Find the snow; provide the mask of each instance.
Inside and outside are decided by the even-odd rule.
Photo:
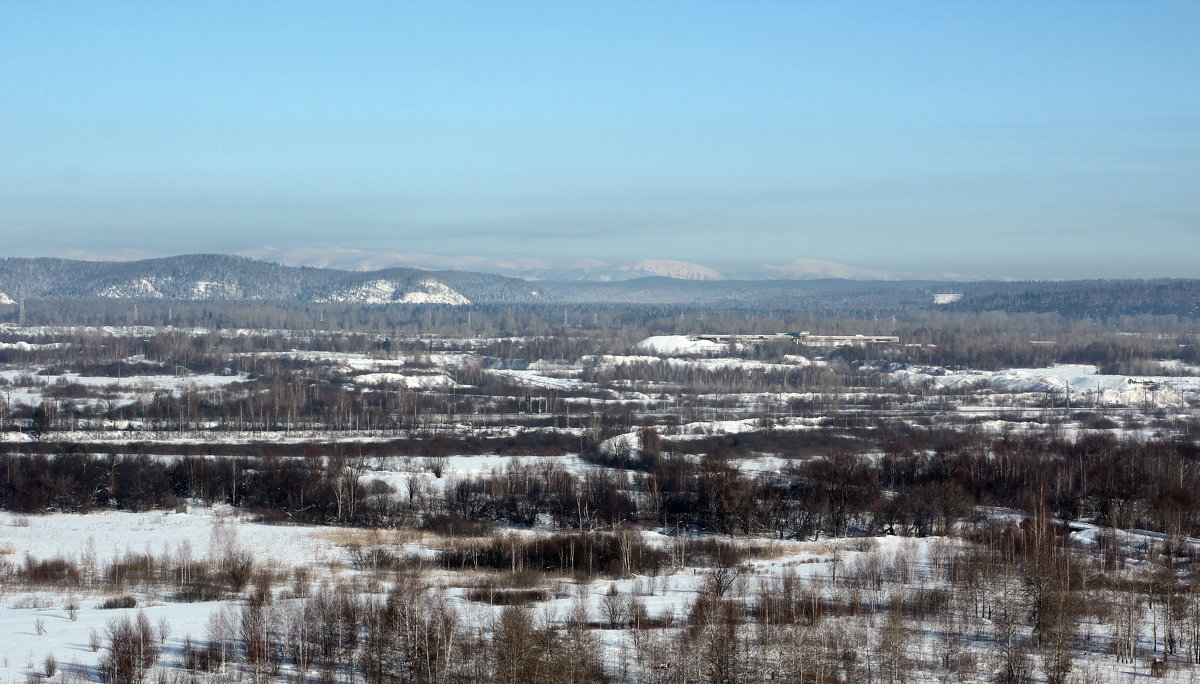
[[[479,358],[471,353],[430,353],[419,355],[393,355],[389,358],[373,356],[363,353],[302,350],[245,352],[234,355],[241,357],[274,358],[287,358],[316,363],[324,363],[349,370],[366,371],[374,371],[392,368],[400,368],[418,363],[444,367],[450,366],[455,367],[478,364]]]
[[[809,366],[812,362],[801,356],[789,355],[783,359],[787,363],[774,363],[729,357],[693,359],[664,358],[656,356],[628,355],[600,355],[581,357],[580,365],[591,365],[603,369],[611,369],[630,364],[665,364],[670,367],[701,370],[711,372],[730,370],[780,370],[787,371],[794,370],[798,366]],[[718,345],[717,351],[728,351],[727,345]]]
[[[533,370],[516,370],[499,369],[488,371],[493,374],[503,376],[525,385],[542,388],[562,390],[576,389],[590,385],[576,378],[556,378],[547,376]]]
[[[332,293],[326,297],[320,297],[315,300],[321,302],[347,302],[370,303],[389,303],[393,301],[396,289],[396,284],[386,280],[379,279],[370,281]]]
[[[640,350],[658,354],[673,354],[677,355],[694,354],[710,354],[728,351],[728,345],[706,340],[701,340],[690,336],[674,335],[667,336],[651,336],[637,343],[636,348]]]
[[[27,554],[41,560],[61,557],[102,567],[116,558],[129,553],[167,554],[202,559],[232,547],[252,551],[257,564],[275,563],[285,567],[309,565],[313,569],[346,563],[346,554],[336,538],[337,530],[308,526],[266,525],[247,521],[226,508],[215,511],[201,508],[199,514],[103,512],[84,515],[54,514],[25,517],[0,511],[0,561],[21,563]],[[163,618],[171,625],[163,660],[176,661],[185,636],[203,640],[210,615],[227,606],[238,606],[240,600],[192,603],[161,603],[161,597],[134,593],[140,606],[122,611],[98,608],[106,597],[82,586],[71,595],[21,592],[7,594],[0,608],[0,682],[22,681],[31,664],[40,671],[47,655],[54,654],[61,670],[96,665],[104,651],[94,652],[87,646],[92,629],[104,636],[107,621],[143,610],[154,626]],[[76,620],[71,620],[65,608],[69,597],[76,597],[80,606]],[[34,624],[40,619],[45,633],[38,634]]]
[[[198,281],[193,284],[190,295],[192,299],[236,298],[242,297],[242,291],[237,285],[228,283],[205,281]]]
[[[17,405],[35,406],[42,403],[43,389],[62,383],[83,385],[95,390],[113,390],[115,405],[128,405],[157,391],[165,391],[179,393],[194,388],[201,390],[213,389],[248,380],[248,375],[140,375],[119,377],[105,376],[84,376],[73,373],[66,373],[62,375],[30,375],[29,370],[0,370],[0,377],[9,383],[3,390],[4,397],[10,404]]]
[[[1188,364],[1179,359],[1165,360],[1158,362],[1163,371],[1176,375],[1200,375],[1200,366]]]
[[[1020,368],[997,371],[968,370],[949,372],[934,368],[894,370],[895,377],[903,384],[914,386],[929,384],[939,388],[954,389],[987,388],[1003,392],[1048,393],[1077,397],[1080,404],[1183,406],[1200,398],[1200,377],[1102,375],[1094,365],[1059,365],[1047,368]]]
[[[370,304],[387,304],[392,303],[415,304],[439,304],[460,306],[471,304],[470,300],[445,284],[431,279],[422,280],[418,284],[418,289],[401,293],[397,283],[383,279],[375,279],[355,286],[334,292],[325,297],[317,297],[316,302],[352,302]]]
[[[10,305],[17,303],[5,293],[0,291],[0,305]]]
[[[10,349],[22,351],[29,351],[47,349],[53,349],[66,348],[70,346],[68,343],[30,343],[24,340],[11,343],[0,342],[0,349]]]
[[[470,300],[461,294],[443,283],[431,280],[424,280],[419,284],[422,289],[409,292],[395,300],[399,303],[418,304],[439,304],[459,306],[472,304]]]
[[[162,299],[166,296],[158,289],[154,281],[148,278],[142,278],[137,280],[127,282],[122,285],[113,285],[105,288],[96,293],[98,297],[117,299]]]
[[[54,656],[60,673],[56,680],[97,665],[105,650],[94,652],[87,646],[92,630],[104,637],[108,621],[125,616],[132,618],[142,609],[156,630],[163,619],[168,623],[170,632],[163,648],[165,660],[176,661],[186,636],[202,640],[206,633],[210,615],[227,605],[236,607],[237,602],[216,602],[153,604],[130,609],[107,610],[99,608],[105,597],[94,596],[80,599],[77,618],[72,621],[65,608],[67,597],[59,595],[39,594],[12,601],[7,607],[0,607],[0,680],[7,682],[28,681],[27,673],[42,673],[46,656]],[[38,636],[35,621],[41,621],[44,632]],[[86,673],[81,681],[93,681]]]
[[[630,264],[617,267],[619,271],[627,271],[636,276],[647,275],[686,280],[722,280],[726,277],[718,271],[699,264],[684,261],[660,259],[641,259]]]
[[[353,376],[352,381],[358,384],[371,385],[379,385],[385,383],[399,385],[411,389],[431,390],[436,389],[450,389],[461,386],[446,374],[414,375],[386,372],[378,372]]]
[[[3,542],[17,559],[31,554],[38,558],[64,557],[78,560],[90,551],[96,563],[105,564],[127,553],[174,554],[187,547],[195,558],[205,557],[213,546],[214,530],[221,529],[221,545],[233,544],[253,551],[257,562],[276,562],[288,565],[317,564],[341,558],[341,553],[328,538],[329,527],[269,525],[249,521],[224,506],[215,510],[201,508],[199,514],[186,514],[158,511],[139,513],[120,511],[95,512],[84,515],[54,513],[27,517],[0,510],[0,526]]]
[[[601,442],[598,448],[601,453],[607,455],[614,455],[627,454],[631,456],[636,456],[640,454],[641,446],[641,439],[639,433],[635,432],[631,432],[612,437]]]

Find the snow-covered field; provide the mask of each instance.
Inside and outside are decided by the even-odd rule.
[[[336,529],[301,526],[273,526],[252,522],[228,509],[214,511],[203,509],[196,514],[103,512],[86,515],[17,516],[0,512],[0,562],[21,564],[27,559],[69,558],[83,567],[101,567],[130,553],[202,560],[228,552],[231,546],[252,551],[258,563],[272,563],[279,569],[306,567],[314,569],[313,582],[344,582],[358,573],[350,565]],[[94,631],[103,639],[108,621],[143,610],[157,630],[162,623],[166,633],[159,665],[173,671],[181,666],[184,639],[204,640],[213,615],[241,608],[240,599],[186,603],[174,602],[164,590],[129,588],[139,604],[135,609],[104,609],[100,604],[112,594],[84,583],[74,588],[25,590],[9,586],[0,605],[0,682],[22,682],[30,672],[43,672],[47,656],[56,658],[59,669],[93,679],[104,650],[94,651],[89,644]],[[539,612],[552,622],[562,622],[582,605],[593,620],[603,621],[609,591],[636,597],[645,610],[645,620],[680,619],[703,591],[709,575],[703,568],[684,566],[659,575],[601,578],[582,583],[562,579],[556,594],[539,604]],[[738,573],[739,586],[749,592],[759,582],[792,577],[825,576],[833,563],[843,567],[865,552],[905,550],[919,556],[929,540],[902,541],[896,537],[877,540],[818,543],[776,541],[765,544],[771,550]],[[501,608],[468,599],[466,589],[477,581],[473,575],[432,571],[430,577],[445,587],[444,594],[472,624],[489,625]],[[606,649],[606,661],[614,672],[629,658],[634,634],[626,629],[598,630]],[[455,464],[447,478],[496,466],[496,459],[467,459]],[[681,541],[660,531],[648,530],[641,533],[649,544],[675,550]],[[361,540],[370,536],[359,532],[352,536]],[[73,617],[67,604],[78,604]]]

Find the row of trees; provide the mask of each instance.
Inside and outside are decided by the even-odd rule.
[[[630,522],[734,534],[771,533],[786,537],[842,536],[853,530],[920,535],[942,533],[978,506],[1000,506],[1034,512],[1044,507],[1062,519],[1086,519],[1114,527],[1151,529],[1174,535],[1200,535],[1200,451],[1189,441],[1120,441],[1107,435],[1085,435],[1071,441],[1040,436],[987,438],[946,431],[930,431],[894,436],[877,459],[835,449],[822,456],[796,460],[776,474],[745,475],[714,451],[701,458],[667,452],[670,447],[649,427],[642,432],[642,450],[621,458],[587,451],[585,456],[615,468],[571,472],[557,459],[531,458],[482,475],[457,479],[444,487],[430,484],[442,471],[455,443],[441,438],[420,443],[419,452],[390,464],[411,471],[399,493],[369,472],[387,463],[356,448],[310,446],[305,455],[218,458],[74,453],[0,456],[0,507],[23,512],[89,510],[106,507],[140,510],[171,505],[186,497],[241,506],[295,521],[365,525],[429,524],[434,520],[501,522],[525,527],[545,520],[562,529],[599,529]]]

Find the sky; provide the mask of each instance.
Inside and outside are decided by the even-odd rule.
[[[1200,277],[1200,1],[1073,2],[605,0],[601,2],[252,2],[0,0],[0,256],[136,250],[165,254],[242,251],[266,245],[547,260],[666,258],[731,269],[807,258],[909,272],[947,271],[1015,277]]]

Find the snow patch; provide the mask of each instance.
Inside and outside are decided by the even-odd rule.
[[[373,280],[335,292],[325,297],[317,298],[317,302],[388,303],[392,302],[396,289],[395,283],[381,279]]]
[[[646,351],[657,354],[708,354],[728,351],[727,345],[707,340],[703,340],[688,336],[676,335],[656,336],[649,337],[637,343],[636,348],[642,351]]]
[[[1072,402],[1080,405],[1127,406],[1131,405],[1184,406],[1188,403],[1186,393],[1194,402],[1200,389],[1200,377],[1101,375],[1095,365],[1061,365],[1048,368],[1022,368],[993,371],[970,370],[947,372],[939,368],[904,369],[893,372],[901,383],[915,386],[925,384],[948,389],[990,389],[1002,392],[1044,393],[1069,396]]]
[[[714,269],[695,263],[675,260],[657,259],[642,259],[630,264],[617,267],[621,271],[626,271],[636,276],[655,276],[686,280],[722,280],[726,277]]]
[[[443,283],[432,280],[425,280],[418,283],[421,289],[412,291],[395,300],[400,303],[419,304],[441,304],[458,306],[471,304],[470,300],[458,292]]]
[[[441,389],[451,389],[459,386],[454,380],[445,374],[423,375],[414,375],[386,372],[379,372],[359,375],[352,378],[354,383],[369,385],[379,385],[385,383],[399,385],[411,389],[422,389],[426,390]]]
[[[415,290],[399,293],[400,287],[394,282],[383,279],[376,279],[332,293],[326,297],[316,298],[317,302],[348,302],[370,304],[387,304],[391,303],[422,304],[467,305],[471,303],[465,296],[441,282],[429,279],[420,281]]]
[[[69,347],[70,343],[30,343],[26,341],[20,341],[13,343],[0,343],[0,349],[9,349],[21,351],[28,351],[44,349],[56,349]]]
[[[242,297],[242,292],[241,288],[234,284],[208,281],[196,281],[192,286],[190,295],[192,299],[237,299]]]
[[[159,290],[154,279],[142,278],[117,285],[112,285],[101,290],[97,293],[98,297],[114,299],[162,299],[166,296]]]

